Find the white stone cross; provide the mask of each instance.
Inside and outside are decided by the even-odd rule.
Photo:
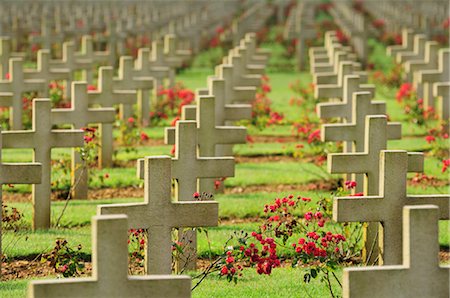
[[[25,59],[26,55],[26,53],[20,52],[12,52],[11,49],[11,38],[6,36],[2,36],[1,38],[0,36],[0,71],[1,79],[5,79],[6,74],[9,72],[9,59],[12,58],[20,58]]]
[[[315,89],[315,98],[340,98],[342,102],[320,103],[316,106],[321,118],[332,118],[337,117],[351,119],[351,110],[352,96],[354,92],[360,92],[365,91],[370,92],[373,98],[375,94],[375,86],[371,84],[363,84],[360,75],[345,75],[342,84],[332,85],[318,85]],[[372,101],[374,105],[376,102]]]
[[[226,126],[216,126],[215,103],[215,98],[209,95],[207,96],[197,96],[197,113],[196,117],[197,121],[198,140],[200,156],[207,157],[212,157],[216,156],[215,148],[217,144],[238,144],[246,142],[246,127]],[[175,138],[175,128],[170,127],[166,128],[165,143],[170,144],[174,144]]]
[[[321,85],[328,85],[341,86],[343,85],[344,77],[347,75],[357,75],[361,76],[361,83],[367,83],[367,73],[363,71],[355,71],[354,68],[353,62],[347,61],[340,61],[339,64],[339,70],[335,73],[329,73],[314,75],[313,82],[316,86],[316,90]]]
[[[216,67],[216,74],[217,78],[223,79],[225,84],[224,89],[225,87],[225,95],[226,103],[250,103],[254,100],[256,93],[256,86],[236,86],[233,82],[233,67],[228,64],[221,64]]]
[[[164,45],[162,41],[157,40],[152,42],[152,46],[150,56],[150,65],[153,67],[162,67],[167,68],[167,77],[166,77],[169,81],[169,87],[173,87],[175,83],[175,64],[167,62],[164,53]]]
[[[396,58],[397,62],[402,64],[407,62],[408,61],[413,61],[417,59],[423,59],[423,58],[425,54],[425,46],[427,39],[426,35],[424,34],[417,34],[414,36],[413,45],[413,50],[410,52],[401,52],[397,53]]]
[[[177,49],[177,42],[176,38],[178,38],[173,34],[166,34],[164,37],[164,52],[167,61],[173,60],[179,62],[174,66],[178,67],[182,66],[183,63],[189,59],[190,59],[192,54],[190,50],[181,50]]]
[[[398,53],[403,52],[409,52],[413,50],[413,45],[414,31],[406,28],[402,30],[402,44],[400,45],[387,46],[387,54],[393,57],[396,57]]]
[[[136,99],[137,92],[134,90],[117,90],[116,85],[113,79],[113,68],[108,66],[106,67],[99,67],[98,86],[97,90],[88,91],[88,95],[89,105],[98,104],[103,107],[110,108],[118,104],[120,108],[119,118],[125,120],[132,115],[132,106]],[[104,123],[102,126],[102,145],[100,149],[99,160],[99,165],[102,167],[112,167],[113,163],[112,159],[113,155],[113,123]]]
[[[438,68],[438,56],[439,44],[435,41],[427,41],[425,45],[425,50],[424,54],[423,59],[412,60],[408,61],[403,64],[403,68],[406,74],[406,81],[413,81],[413,73],[418,71],[430,69],[430,70]],[[416,88],[419,86],[413,86]]]
[[[234,176],[234,158],[230,157],[202,157],[198,155],[197,132],[196,121],[183,121],[181,120],[176,123],[175,133],[175,156],[172,160],[172,178],[176,180],[175,196],[176,200],[181,201],[185,200],[192,201],[192,195],[196,192],[200,193],[199,178],[212,178],[217,179]],[[188,239],[181,242],[188,242],[183,245],[183,256],[188,256],[190,257],[179,264],[179,269],[188,269],[195,270],[196,266],[196,252],[197,244],[196,231],[189,231],[189,233],[183,233],[179,235],[179,239]],[[138,164],[138,172],[141,179],[144,179],[144,159],[139,159]]]
[[[32,229],[46,229],[50,228],[51,209],[51,152],[52,148],[69,148],[82,147],[84,144],[83,140],[84,132],[81,130],[52,130],[53,121],[52,123],[51,102],[49,99],[35,99],[33,102],[33,123],[32,130],[10,131],[6,131],[2,132],[3,138],[3,148],[32,148],[34,152],[32,161],[42,163],[42,182],[33,186],[32,190],[33,218]]]
[[[355,92],[353,95],[352,119],[350,123],[328,124],[321,125],[321,137],[323,141],[348,141],[353,142],[353,152],[361,152],[364,150],[365,128],[365,117],[368,115],[373,115],[373,107],[371,101],[371,94],[368,92]],[[387,139],[401,139],[401,123],[388,123],[387,132]]]
[[[3,141],[2,138],[1,128],[0,130],[0,206],[2,206],[2,184],[32,184],[41,183],[42,168],[41,164],[37,163],[3,163],[2,160],[1,150]],[[0,224],[0,257],[2,254],[2,227]],[[2,212],[0,212],[0,222],[2,222]],[[0,263],[0,277],[1,275],[1,261]]]
[[[146,157],[144,163],[144,203],[138,203],[103,205],[99,205],[97,210],[99,214],[126,214],[129,218],[128,229],[145,229],[149,232],[145,265],[147,274],[171,274],[172,270],[172,228],[190,228],[203,226],[216,226],[218,223],[218,203],[214,201],[171,201],[172,159],[168,156],[154,156],[152,157]],[[192,194],[189,196],[192,200]]]
[[[439,119],[444,122],[444,128],[445,132],[449,133],[450,117],[450,81],[445,83],[434,83],[433,89],[433,93],[434,97],[438,98],[437,108],[436,108]]]
[[[438,65],[438,70],[426,70],[420,71],[414,74],[415,79],[413,81],[424,84],[423,87],[423,95],[424,103],[425,107],[434,107],[434,99],[432,93],[432,84],[439,82],[450,82],[450,48],[444,48],[439,50]]]
[[[112,124],[115,120],[115,108],[89,108],[89,102],[86,82],[73,82],[72,85],[71,104],[71,108],[67,109],[52,109],[52,120],[54,125],[70,124],[72,127],[80,129],[88,127],[91,124],[98,124],[101,136],[103,133],[102,126],[106,124]],[[74,198],[79,199],[87,199],[88,184],[87,173],[80,167],[81,159],[79,153],[74,150],[71,152],[74,156],[72,159],[72,183],[75,184],[73,195]],[[102,148],[104,145],[102,142],[101,144]]]
[[[406,206],[401,210],[395,210],[402,214],[398,223],[403,229],[403,242],[398,249],[403,249],[403,257],[398,264],[388,266],[374,267],[345,268],[343,274],[343,298],[349,298],[382,297],[386,298],[429,297],[450,297],[450,290],[450,266],[439,266],[439,231],[438,222],[442,212],[436,205],[424,205],[417,206]]]
[[[407,205],[420,205],[431,204],[440,206],[439,215],[439,219],[449,219],[449,211],[450,195],[407,195],[407,187],[408,155],[406,151],[398,150],[383,150],[380,157],[379,188],[378,195],[374,196],[354,197],[343,197],[335,198],[333,205],[333,219],[339,222],[349,222],[353,221],[368,222],[381,222],[383,227],[379,234],[383,235],[381,241],[383,257],[382,264],[391,265],[398,265],[402,263],[402,251],[401,247],[402,239],[402,223],[403,219],[399,215],[402,211],[403,207]]]
[[[79,297],[87,298],[110,297],[120,298],[125,297],[176,297],[182,298],[191,296],[191,278],[187,276],[165,275],[128,276],[128,229],[131,219],[124,214],[114,215],[93,216],[92,221],[92,277],[84,278],[50,279],[30,282],[28,289],[28,297],[36,298]]]
[[[119,64],[118,77],[116,80],[120,89],[124,89],[128,88],[132,89],[137,90],[137,107],[138,111],[137,116],[138,120],[143,126],[147,126],[150,121],[150,103],[150,92],[154,87],[154,78],[149,76],[139,76],[134,68],[134,61],[132,57],[128,56],[122,56],[119,60]]]
[[[49,89],[48,86],[52,80],[62,80],[69,81],[71,78],[70,70],[66,68],[55,68],[50,66],[50,50],[46,49],[40,49],[37,54],[37,65],[36,69],[29,70],[27,69],[24,70],[24,80],[44,80],[47,86],[44,90],[42,95],[47,97]]]
[[[364,174],[364,180],[357,176],[358,183],[363,182],[363,185],[358,185],[358,190],[362,190],[365,195],[378,195],[380,181],[379,183],[380,151],[387,149],[387,134],[388,126],[387,117],[383,115],[368,115],[365,119],[364,151],[360,152],[344,153],[328,154],[328,162],[327,160],[328,171],[333,174],[339,173],[350,174]],[[377,224],[371,224],[367,226],[365,233],[365,245],[363,249],[363,259],[372,264],[381,259],[377,238],[379,228]],[[423,172],[423,155],[415,153],[408,153],[408,172]]]
[[[19,58],[12,58],[9,62],[9,79],[0,81],[0,92],[6,92],[12,94],[11,101],[9,105],[11,107],[10,116],[10,122],[12,129],[19,130],[23,128],[22,122],[23,106],[22,97],[23,93],[33,91],[38,91],[42,93],[46,92],[48,86],[45,81],[41,79],[25,80],[24,76],[23,67],[23,60]]]

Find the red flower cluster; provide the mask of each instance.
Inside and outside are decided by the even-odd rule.
[[[144,142],[149,140],[150,139],[149,137],[145,132],[141,132],[140,134],[140,138],[141,142]]]
[[[267,237],[266,238],[262,235],[252,231],[252,237],[259,241],[262,247],[261,251],[260,253],[258,249],[254,243],[251,243],[249,248],[244,251],[244,255],[249,258],[249,259],[252,264],[256,264],[258,274],[262,274],[271,275],[272,269],[280,266],[280,261],[277,256],[276,251],[277,246],[273,238]]]
[[[352,181],[348,180],[350,181],[345,181],[345,187],[348,189],[352,189],[356,187],[357,185],[356,181]]]
[[[321,142],[320,133],[320,129],[318,129],[314,131],[308,136],[308,141],[307,139],[308,144]]]
[[[446,159],[442,161],[442,171],[443,173],[447,171],[447,170],[450,166],[450,159]]]
[[[410,98],[414,91],[413,87],[411,83],[403,83],[400,87],[398,91],[397,90],[396,98],[398,102],[402,102],[405,98]]]
[[[295,242],[292,246],[297,254],[304,254],[308,257],[317,258],[315,257],[323,258],[327,257],[330,253],[334,252],[338,253],[340,251],[337,245],[341,242],[347,241],[343,235],[339,234],[334,234],[330,232],[326,232],[322,238],[317,232],[309,232],[306,234],[306,238],[299,238],[297,245]]]
[[[95,135],[96,129],[91,127],[86,127],[81,129],[84,131],[85,131],[85,135],[83,137],[85,144],[88,144],[95,140]]]
[[[383,29],[385,26],[386,25],[384,20],[382,19],[377,19],[373,21],[372,24],[376,29]]]

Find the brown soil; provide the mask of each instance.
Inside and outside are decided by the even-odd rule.
[[[49,267],[47,262],[42,262],[37,258],[33,260],[14,260],[8,263],[2,262],[2,273],[1,280],[5,281],[29,278],[31,277],[36,278],[43,278],[56,275],[53,269]],[[450,260],[450,252],[446,249],[442,249],[439,253],[439,258],[441,263],[448,263]],[[91,276],[92,267],[90,262],[84,262],[85,268],[82,273],[81,277],[86,277]],[[208,259],[199,259],[197,262],[197,266],[200,271],[206,269],[210,263]],[[281,267],[286,267],[291,265],[290,260],[282,261]],[[143,273],[141,268],[133,268],[132,271],[142,275]]]

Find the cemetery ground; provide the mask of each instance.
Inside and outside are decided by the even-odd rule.
[[[304,138],[298,136],[292,124],[300,122],[305,115],[315,118],[313,108],[304,103],[298,105],[290,99],[300,97],[288,86],[299,81],[303,88],[308,88],[311,78],[309,72],[298,72],[271,67],[277,62],[271,62],[267,73],[271,90],[268,95],[271,101],[273,110],[285,116],[280,123],[261,128],[249,126],[249,134],[252,140],[246,144],[235,146],[236,168],[235,177],[225,179],[225,192],[214,196],[219,203],[220,226],[205,229],[199,233],[199,267],[203,269],[210,258],[223,253],[226,242],[234,231],[256,232],[267,214],[263,211],[265,205],[273,203],[274,199],[291,195],[312,198],[297,215],[302,216],[307,208],[314,209],[318,201],[331,196],[343,182],[341,176],[327,174],[325,162],[316,162],[317,149]],[[8,208],[15,207],[24,216],[16,230],[5,230],[3,236],[3,249],[8,258],[7,263],[2,267],[4,280],[0,285],[0,297],[25,297],[27,283],[29,279],[55,276],[55,272],[41,260],[41,255],[50,252],[57,238],[66,239],[74,249],[80,244],[88,273],[91,249],[91,217],[96,214],[96,205],[103,204],[143,201],[142,183],[136,176],[136,159],[144,156],[170,154],[172,146],[163,144],[164,126],[157,126],[143,129],[150,139],[132,150],[119,146],[115,160],[118,167],[95,170],[90,185],[90,196],[88,200],[70,200],[66,207],[66,200],[55,197],[52,203],[52,230],[30,232],[31,222],[30,187],[26,185],[4,186],[3,199]],[[301,297],[325,297],[329,295],[326,286],[314,279],[309,286],[302,281],[307,268],[293,268],[289,262],[282,262],[282,268],[275,268],[270,276],[257,274],[254,269],[247,268],[236,285],[215,274],[209,275],[193,292],[193,297],[297,297],[301,292],[306,294]],[[448,172],[443,172],[441,159],[433,155],[433,145],[427,142],[427,127],[411,123],[395,99],[398,88],[377,84],[376,99],[385,100],[390,120],[402,122],[402,139],[389,142],[388,149],[400,149],[426,152],[425,173],[434,179],[416,182],[410,179],[408,193],[417,194],[448,193]],[[192,67],[183,71],[176,78],[191,90],[203,87],[207,76],[212,74],[212,69]],[[449,263],[449,221],[440,221],[439,240],[441,247],[441,263]],[[3,160],[9,162],[23,162],[32,160],[32,150],[2,149]],[[57,149],[52,152],[53,160],[68,159],[71,150]],[[52,182],[67,179],[69,174],[62,169],[52,171]],[[294,253],[290,242],[277,251],[286,260]],[[388,59],[383,52],[374,51],[377,59]],[[341,288],[335,282],[332,289],[339,296]],[[271,46],[276,60],[277,46]],[[327,221],[332,230],[338,225]],[[63,211],[58,227],[54,226]],[[200,273],[191,272],[192,277]],[[412,179],[416,174],[408,174]],[[198,280],[193,280],[194,286]]]

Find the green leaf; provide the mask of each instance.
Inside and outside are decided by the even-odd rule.
[[[314,278],[316,278],[318,274],[316,270],[317,269],[311,269],[311,276]]]
[[[305,273],[303,279],[305,283],[309,283],[311,279],[311,275],[309,273]]]

